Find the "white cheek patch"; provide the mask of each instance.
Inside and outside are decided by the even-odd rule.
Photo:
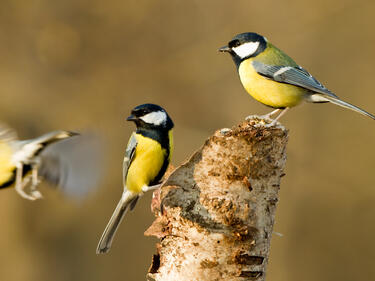
[[[157,112],[152,112],[145,115],[139,118],[142,120],[146,123],[155,125],[157,126],[167,122],[167,116],[165,112],[161,111],[155,111]]]
[[[236,47],[232,48],[232,49],[240,58],[244,58],[250,56],[256,52],[258,48],[260,43],[258,42],[248,42]]]

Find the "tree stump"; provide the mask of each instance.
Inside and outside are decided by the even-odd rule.
[[[174,170],[164,182],[160,190],[155,191],[152,202],[152,211],[156,214],[156,219],[144,235],[155,236],[161,239],[147,276],[147,280],[164,281],[209,281],[217,280],[236,281],[253,280],[264,281],[270,248],[270,242],[273,230],[274,218],[280,184],[286,160],[286,147],[288,136],[287,130],[278,123],[274,126],[265,126],[266,121],[258,117],[254,116],[230,129],[217,130],[190,159]]]

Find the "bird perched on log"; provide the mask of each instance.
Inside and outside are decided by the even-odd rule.
[[[123,192],[120,200],[112,216],[103,233],[96,250],[97,254],[109,252],[115,234],[125,214],[134,208],[138,200],[143,193],[159,187],[159,183],[167,169],[170,162],[173,150],[173,137],[172,130],[174,125],[171,119],[165,110],[160,106],[153,104],[143,104],[134,108],[127,120],[134,122],[136,126],[136,130],[131,136],[127,146],[123,163]]]
[[[307,71],[296,63],[287,55],[282,51],[273,45],[264,37],[255,33],[243,33],[237,35],[225,46],[218,50],[222,52],[226,52],[230,54],[236,66],[242,84],[247,92],[258,101],[268,106],[277,109],[264,116],[269,118],[281,110],[280,114],[275,118],[271,124],[274,124],[290,107],[294,107],[303,101],[318,103],[329,102],[357,112],[375,120],[375,116],[357,107],[342,100],[325,87]]]

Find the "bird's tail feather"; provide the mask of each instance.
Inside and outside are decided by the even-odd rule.
[[[324,95],[319,95],[318,93],[318,95],[332,103],[340,106],[357,112],[361,114],[369,117],[373,119],[375,119],[375,116],[358,107],[346,102],[332,96]]]
[[[134,200],[136,202],[138,198],[138,195],[128,191],[125,191],[122,196],[116,208],[101,237],[97,247],[96,253],[99,254],[106,253],[110,250],[113,239],[118,228],[124,216],[133,204]]]

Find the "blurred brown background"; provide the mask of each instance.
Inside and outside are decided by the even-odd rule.
[[[108,145],[104,164],[108,171],[100,190],[80,205],[65,199],[57,192],[44,188],[45,200],[30,202],[22,199],[12,190],[1,191],[0,202],[1,223],[0,240],[0,281],[25,280],[80,280],[144,280],[157,239],[143,237],[143,233],[153,219],[149,209],[151,194],[147,194],[123,223],[110,253],[104,256],[95,255],[96,244],[121,194],[121,169],[123,153],[129,136],[134,126],[123,121],[133,106],[146,102],[158,103],[166,108],[175,121],[175,152],[173,163],[177,165],[203,143],[215,129],[234,125],[248,115],[267,113],[269,109],[253,100],[243,90],[230,57],[216,51],[238,32],[257,31],[293,57],[329,88],[344,99],[375,113],[374,75],[375,45],[374,24],[375,2],[370,0],[262,1],[202,1],[72,0],[58,1],[36,0],[2,0],[0,6],[0,119],[15,127],[22,138],[33,137],[50,130],[91,128],[100,131]],[[375,280],[375,274],[375,188],[374,157],[375,124],[372,120],[330,104],[315,105],[305,104],[290,111],[281,121],[290,129],[286,175],[283,179],[275,229],[285,236],[273,236],[268,280],[285,281]]]

